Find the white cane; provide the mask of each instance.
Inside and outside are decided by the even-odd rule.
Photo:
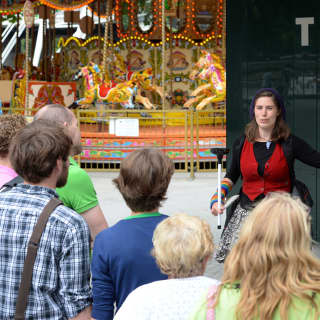
[[[222,164],[218,162],[218,212],[219,210],[218,217],[218,223],[217,228],[220,229],[221,229],[221,216],[220,212],[221,206],[221,178]]]
[[[222,162],[223,156],[229,152],[229,149],[223,148],[214,148],[210,149],[211,153],[216,154],[218,161],[218,209],[219,213],[218,214],[218,223],[217,228],[220,229],[221,229],[221,216],[220,212],[221,206],[221,178],[222,166]]]

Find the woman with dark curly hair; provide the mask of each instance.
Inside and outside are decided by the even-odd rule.
[[[0,116],[0,188],[6,183],[19,175],[15,172],[12,167],[9,158],[9,147],[12,139],[17,132],[26,125],[26,121],[23,115],[17,114],[4,114]]]

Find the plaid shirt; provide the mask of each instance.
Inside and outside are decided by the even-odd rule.
[[[25,319],[51,319],[66,319],[74,317],[92,303],[90,283],[89,246],[89,232],[88,227],[82,217],[67,207],[60,205],[53,212],[42,235],[33,271],[32,282]],[[17,186],[9,191],[0,193],[0,319],[14,319],[15,306],[28,244],[34,227],[44,207],[51,198],[57,195],[54,190],[48,188],[23,184]]]

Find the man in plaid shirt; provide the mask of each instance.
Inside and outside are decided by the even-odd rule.
[[[36,120],[18,132],[10,145],[10,160],[16,172],[24,179],[24,183],[20,184],[8,191],[0,193],[0,319],[14,319],[17,297],[28,243],[35,225],[44,207],[50,199],[57,196],[54,188],[62,186],[66,183],[69,163],[68,158],[72,144],[72,140],[61,126],[45,120]],[[52,212],[41,238],[33,271],[32,282],[25,315],[25,319],[79,319],[90,319],[92,296],[91,298],[89,256],[89,229],[82,217],[67,207],[60,205]]]

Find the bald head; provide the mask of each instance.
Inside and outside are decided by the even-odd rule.
[[[61,124],[65,124],[70,125],[74,119],[75,117],[72,112],[62,105],[58,104],[51,104],[43,107],[35,114],[34,119],[35,120],[41,119],[48,120],[60,123]]]
[[[80,138],[81,136],[77,120],[73,112],[68,109],[62,105],[58,104],[51,104],[43,107],[34,115],[34,120],[40,120],[38,119],[48,120],[66,126],[68,130],[69,134],[73,141],[72,154],[75,155],[81,153],[82,150]]]

